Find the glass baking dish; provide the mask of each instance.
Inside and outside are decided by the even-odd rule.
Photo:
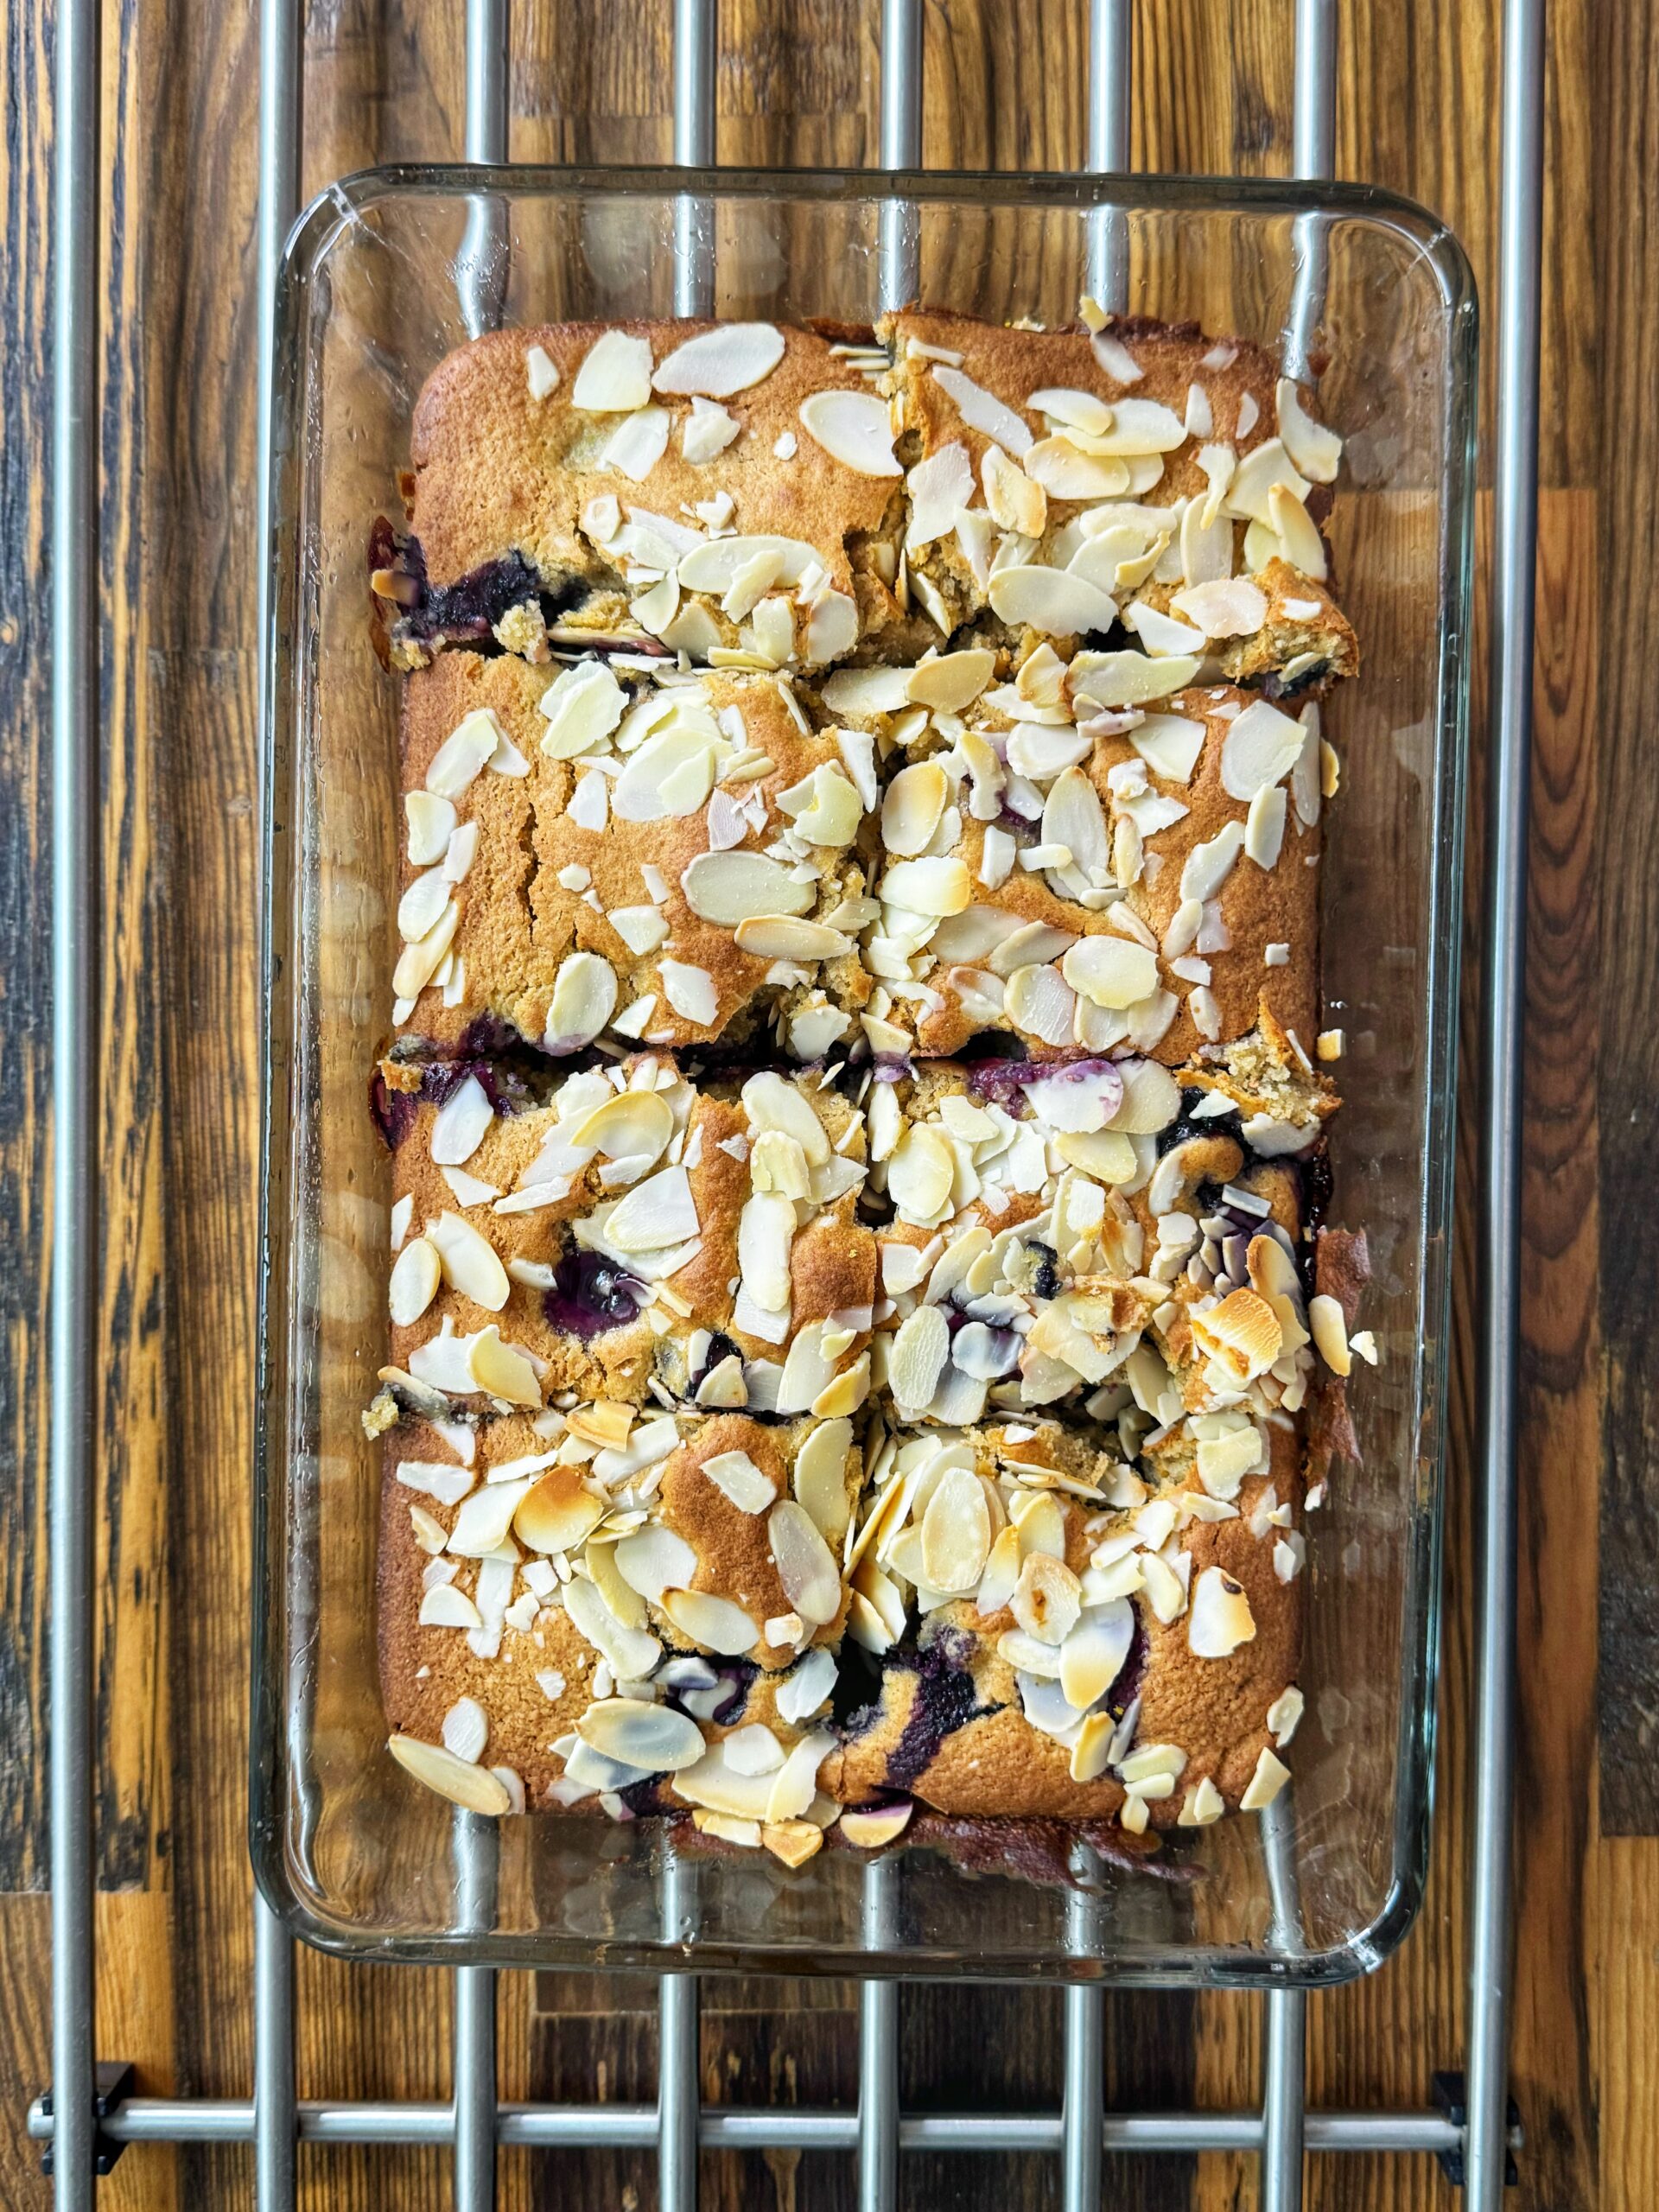
[[[257,1424],[251,1846],[262,1890],[296,1933],[327,1949],[381,1959],[1230,1985],[1334,1982],[1376,1964],[1402,1938],[1421,1896],[1429,1841],[1437,1644],[1476,352],[1473,280],[1457,241],[1422,210],[1373,189],[1223,181],[444,168],[381,169],[329,188],[296,226],[280,294],[267,776],[265,1170]],[[397,823],[396,689],[369,650],[365,552],[372,518],[396,510],[414,402],[426,375],[467,334],[461,302],[481,214],[505,322],[672,314],[677,218],[712,257],[715,312],[736,318],[867,322],[876,310],[883,213],[904,202],[924,302],[1003,320],[1073,321],[1105,221],[1127,263],[1128,309],[1280,346],[1303,272],[1324,260],[1321,410],[1347,440],[1331,537],[1366,667],[1328,710],[1344,786],[1328,819],[1324,890],[1325,996],[1349,1040],[1330,1219],[1367,1229],[1375,1274],[1363,1314],[1386,1355],[1352,1391],[1363,1469],[1344,1469],[1310,1526],[1308,1632],[1294,1784],[1272,1811],[1186,1833],[1146,1868],[1033,1837],[1001,1866],[982,1836],[897,1848],[874,1876],[852,1851],[827,1851],[792,1872],[763,1853],[683,1859],[655,1824],[546,1813],[501,1821],[498,1867],[481,1902],[470,1821],[413,1782],[384,1751],[372,1599],[380,1454],[359,1423],[384,1353],[390,1168],[365,1103],[391,996]]]

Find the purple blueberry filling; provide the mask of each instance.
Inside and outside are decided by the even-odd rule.
[[[369,1102],[371,1116],[389,1150],[396,1151],[414,1124],[418,1103],[418,1094],[391,1089],[383,1074],[378,1068],[369,1081]]]
[[[1021,1058],[990,1058],[976,1059],[967,1069],[969,1087],[981,1096],[1016,1112],[1024,1105],[1024,1093],[1032,1084],[1053,1079],[1074,1079],[1099,1075],[1103,1070],[1116,1073],[1116,1063],[1096,1057],[1061,1062],[1033,1062]]]
[[[633,1319],[645,1296],[644,1287],[600,1253],[572,1251],[556,1265],[554,1286],[543,1294],[543,1310],[550,1325],[568,1332],[584,1342]]]
[[[893,1650],[883,1659],[884,1669],[903,1670],[914,1677],[915,1689],[910,1713],[887,1761],[886,1781],[893,1789],[910,1789],[935,1758],[947,1737],[976,1719],[999,1709],[994,1705],[981,1705],[968,1661],[971,1647],[969,1639],[960,1631],[944,1628],[924,1648]],[[869,1704],[851,1714],[845,1731],[850,1738],[867,1732],[879,1719],[880,1705]]]

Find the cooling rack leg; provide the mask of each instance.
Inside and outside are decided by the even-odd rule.
[[[1263,2212],[1299,2212],[1302,2203],[1306,1998],[1300,1990],[1272,1991],[1266,1999],[1266,2039],[1262,2201]]]
[[[494,2203],[496,2120],[496,2063],[495,1972],[486,1967],[462,1967],[455,1970],[454,2020],[454,2200],[456,2212],[490,2212]],[[496,1821],[461,1811],[456,1815],[454,1833],[457,1883],[458,1921],[468,1934],[486,1933],[495,1924],[499,1830]]]
[[[675,0],[673,161],[677,167],[714,168],[716,156],[716,79],[718,19],[716,0]],[[706,316],[713,314],[715,296],[711,205],[707,199],[683,194],[675,207],[675,308],[678,315]]]
[[[261,1895],[256,1894],[254,1903],[255,1946],[255,2024],[254,2097],[256,2203],[259,2212],[290,2212],[296,2202],[297,2128],[294,2034],[295,1965],[292,1944],[284,1928]]]
[[[99,911],[98,359],[100,10],[97,0],[60,0],[55,67],[52,577],[53,937],[53,1161],[50,1328],[49,1690],[55,2202],[79,2212],[92,2205],[95,2169],[93,1722],[96,1667],[93,1611],[98,1210]]]
[[[697,2198],[697,2160],[699,2113],[699,1992],[695,1975],[668,1974],[659,1978],[659,2071],[658,2122],[659,2212],[695,2212]],[[680,1860],[671,1844],[665,1847],[662,1901],[664,1937],[671,1943],[685,1941],[695,1911],[695,1871]]]
[[[1087,167],[1094,174],[1124,174],[1129,169],[1131,155],[1132,51],[1132,0],[1091,0],[1090,23],[1090,61]],[[1089,220],[1089,291],[1097,302],[1114,312],[1122,312],[1128,302],[1128,232],[1122,212],[1103,207],[1091,212]]]
[[[923,23],[921,0],[883,0],[880,57],[880,167],[888,170],[919,168],[922,156]],[[880,296],[883,308],[897,308],[916,298],[918,292],[919,243],[916,210],[911,203],[894,199],[882,204],[880,232]]]
[[[509,138],[510,21],[508,0],[466,0],[466,106],[463,153],[468,162],[501,164],[507,161]],[[475,337],[499,324],[508,273],[508,228],[505,205],[493,196],[480,194],[470,200],[465,231],[456,258],[456,284],[468,334]]]
[[[1296,0],[1293,175],[1302,181],[1329,180],[1334,174],[1337,16],[1335,0]],[[1327,277],[1327,243],[1322,218],[1305,214],[1295,220],[1294,253],[1295,272],[1285,351],[1287,372],[1300,380],[1312,377],[1310,359],[1324,311]]]
[[[897,2212],[899,2128],[898,2031],[899,1989],[896,1982],[871,1979],[861,1985],[858,2130],[858,2201],[861,2212]],[[884,1855],[869,1861],[863,1872],[862,1938],[868,1950],[889,1950],[896,1939],[898,1866],[895,1859]]]
[[[1493,534],[1491,737],[1485,952],[1486,1125],[1481,1227],[1481,1434],[1483,1439],[1474,1789],[1475,1810],[1470,1907],[1467,2189],[1473,2212],[1496,2212],[1505,2184],[1512,1788],[1511,1736],[1516,1561],[1516,1412],[1525,895],[1535,605],[1545,10],[1542,0],[1510,0],[1504,10],[1497,439]]]
[[[1072,1984],[1064,1993],[1064,2059],[1062,2120],[1062,2203],[1065,2212],[1096,2212],[1100,2205],[1103,2136],[1103,1993],[1098,1984]],[[1099,1903],[1090,1890],[1074,1890],[1067,1897],[1067,1946],[1076,1954],[1092,1956],[1097,1946]],[[1074,1871],[1086,1878],[1094,1855],[1080,1844],[1073,1851]]]

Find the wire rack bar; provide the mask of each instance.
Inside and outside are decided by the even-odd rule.
[[[1516,1569],[1516,1412],[1526,882],[1534,650],[1540,346],[1545,6],[1542,0],[1509,0],[1503,20],[1502,173],[1491,695],[1493,702],[1485,937],[1485,1117],[1480,1238],[1482,1502],[1474,1745],[1474,1832],[1470,1868],[1467,2189],[1472,2212],[1496,2212],[1504,2189],[1513,1777],[1512,1715]]]
[[[696,2158],[700,2119],[699,2052],[700,2008],[698,1984],[695,1974],[667,1973],[659,1977],[658,2100],[653,2131],[658,2152],[658,2212],[694,2212],[697,2193]],[[664,1939],[671,1943],[686,1943],[696,1925],[695,1870],[671,1847],[665,1852],[662,1907]]]
[[[898,2064],[899,1986],[894,1981],[870,1979],[861,1984],[860,2002],[858,2135],[860,2212],[897,2212],[899,2103]],[[895,1862],[883,1855],[868,1865],[863,1872],[862,1932],[867,1948],[874,1951],[888,1951],[899,1939]]]
[[[657,2105],[556,2106],[510,2102],[497,2106],[496,2141],[500,2147],[652,2149],[660,2138]],[[445,2146],[454,2141],[454,2110],[451,2101],[304,2101],[297,2107],[298,2134],[303,2143]],[[713,2150],[788,2149],[851,2153],[858,2149],[860,2121],[856,2109],[702,2107],[697,2119],[697,2145]],[[1259,2112],[1241,2111],[1107,2113],[1102,2122],[1103,2151],[1139,2154],[1261,2153],[1264,2126]],[[1306,2116],[1306,2142],[1310,2152],[1458,2154],[1464,2145],[1464,2130],[1442,2113],[1427,2108],[1389,2111],[1311,2110]],[[899,2144],[902,2150],[1059,2154],[1065,2123],[1059,2112],[1014,2113],[912,2113],[899,2118]],[[125,2101],[102,2125],[103,2133],[117,2143],[242,2144],[254,2141],[253,2101],[140,2098]],[[32,2139],[51,2141],[55,2122],[38,2099],[29,2107],[28,2129]],[[1511,2127],[1503,2139],[1512,2150],[1522,2147],[1521,2130]]]
[[[921,0],[882,0],[879,165],[888,171],[918,168],[922,162],[924,22]],[[887,201],[881,208],[879,252],[880,300],[884,309],[899,307],[918,296],[919,242],[915,212],[910,204],[897,199]]]
[[[496,1974],[491,1967],[465,1967],[454,1970],[453,2043],[454,2200],[456,2212],[489,2212],[494,2202],[497,2088],[496,2052]],[[454,1832],[459,1922],[468,1933],[484,1933],[495,1923],[499,1829],[496,1823],[463,1811],[456,1814]]]
[[[677,167],[712,168],[716,158],[717,0],[675,0],[673,29],[673,162]],[[707,316],[714,311],[712,210],[708,200],[686,194],[677,200],[675,213],[675,306],[678,315]]]
[[[1096,175],[1127,175],[1131,164],[1132,60],[1132,0],[1090,0],[1087,169]],[[1126,308],[1128,294],[1128,232],[1122,212],[1103,207],[1092,213],[1089,226],[1090,290],[1098,303],[1116,313]]]
[[[98,385],[100,9],[97,0],[60,0],[55,67],[52,592],[55,652],[52,657],[53,999],[53,1236],[50,1323],[49,1599],[51,1859],[53,1963],[53,2081],[59,2110],[72,2116],[54,2152],[58,2204],[81,2212],[92,2204],[94,2187],[94,1707],[97,1672],[94,1596],[99,1217],[98,1148],[99,849],[99,425]]]

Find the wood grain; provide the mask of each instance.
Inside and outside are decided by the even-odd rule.
[[[251,2062],[250,1880],[245,1848],[250,1362],[254,1260],[256,794],[253,273],[257,48],[253,13],[214,0],[111,0],[105,10],[104,1299],[100,1315],[100,2048],[140,2063],[145,2088],[246,2094]],[[1524,1545],[1515,2075],[1529,2129],[1522,2202],[1645,2212],[1659,2199],[1659,1361],[1648,1292],[1659,1230],[1649,1160],[1658,841],[1648,673],[1659,647],[1659,319],[1653,313],[1659,43],[1650,11],[1561,0],[1549,12],[1539,671],[1523,1210]],[[43,2081],[50,2020],[45,1963],[44,1281],[49,951],[46,912],[50,10],[45,0],[4,0],[6,96],[0,175],[0,2202],[44,2205],[21,2104]],[[1473,1412],[1469,1336],[1459,1333],[1449,1517],[1438,1840],[1418,1931],[1394,1961],[1310,2006],[1309,2088],[1314,2100],[1416,2102],[1461,2045]],[[1494,300],[1498,1],[1353,0],[1343,9],[1338,106],[1339,174],[1369,176],[1437,209],[1470,251],[1489,317]],[[927,0],[925,155],[933,166],[1075,168],[1084,152],[1084,0]],[[1282,171],[1289,159],[1291,0],[1139,0],[1134,159],[1187,171]],[[879,0],[727,0],[721,10],[720,158],[734,163],[859,163],[876,139]],[[461,0],[316,0],[308,12],[304,175],[307,188],[372,162],[444,156],[461,142]],[[513,151],[520,160],[662,158],[671,81],[667,0],[569,0],[514,10]],[[442,2095],[448,2091],[448,1985],[439,1974],[300,1961],[303,2094]],[[503,1976],[499,2002],[505,2094],[649,2100],[656,2059],[649,1986],[572,1976]],[[850,2101],[855,2078],[855,1993],[837,1986],[709,1985],[701,2067],[710,2100]],[[1058,2102],[1060,2003],[1054,1993],[906,1989],[906,2094],[957,2106]],[[1260,2013],[1253,2001],[1141,1995],[1108,2005],[1108,2100],[1224,2105],[1259,2094]],[[448,2201],[443,2160],[414,2151],[306,2151],[305,2201],[334,2212]],[[501,2202],[642,2211],[655,2200],[651,2161],[583,2155],[504,2158]],[[245,2152],[129,2152],[107,2190],[131,2209],[245,2203],[252,2193]],[[850,2207],[853,2162],[707,2157],[703,2201],[711,2206]],[[919,2207],[1052,2205],[1052,2161],[906,2159],[904,2200]],[[1428,2212],[1455,2202],[1429,2160],[1318,2160],[1309,2202],[1364,2212]],[[1246,2161],[1124,2161],[1108,2166],[1107,2201],[1209,2211],[1255,2202]],[[1470,1090],[1460,1134],[1460,1299],[1474,1290],[1470,1209],[1483,1123]],[[1600,1478],[1600,1703],[1596,1673],[1597,1522],[1591,1487]],[[1483,876],[1476,823],[1465,875],[1472,915]]]

